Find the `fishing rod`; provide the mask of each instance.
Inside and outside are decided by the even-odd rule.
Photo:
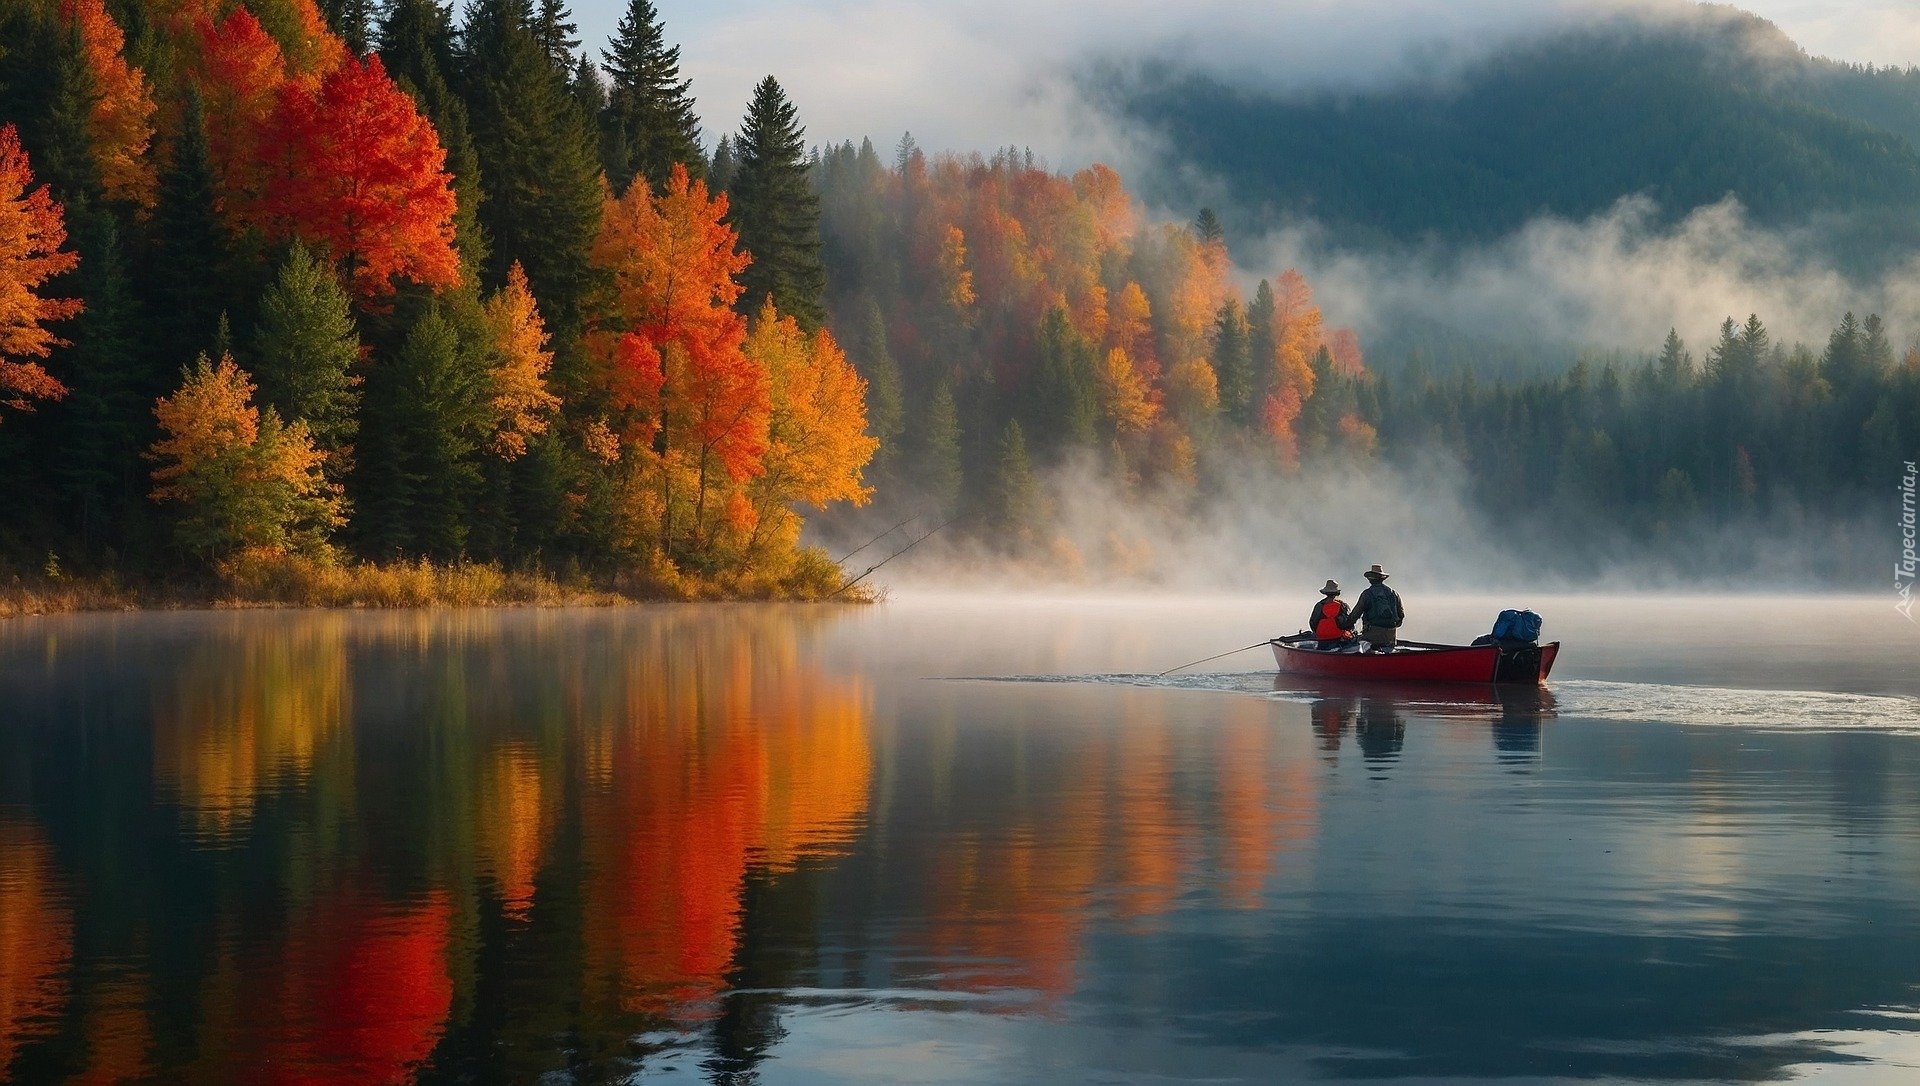
[[[827,598],[832,598],[845,592],[880,568],[918,545],[947,527],[964,518],[965,514],[961,514],[950,519],[909,542],[886,558],[870,567],[860,575],[848,581]]]
[[[1160,673],[1155,677],[1164,677],[1174,672],[1254,649],[1267,646],[1277,642],[1282,643],[1290,643],[1310,637],[1307,633],[1266,640],[1181,665]]]
[[[853,556],[867,549],[906,525],[921,518],[924,514],[916,513],[886,530],[837,560],[835,564],[843,564]]]

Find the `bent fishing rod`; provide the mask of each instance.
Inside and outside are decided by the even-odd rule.
[[[888,563],[904,554],[947,527],[965,518],[965,514],[961,514],[946,521],[914,539],[879,562],[871,566],[860,575],[848,581],[827,598],[831,599],[845,592]]]

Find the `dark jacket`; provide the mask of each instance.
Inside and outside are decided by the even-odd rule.
[[[1382,583],[1374,583],[1362,592],[1352,609],[1355,620],[1371,628],[1398,628],[1404,623],[1404,611],[1401,601],[1396,592]]]

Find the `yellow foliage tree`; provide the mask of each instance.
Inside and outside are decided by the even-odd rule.
[[[1158,418],[1159,404],[1151,388],[1134,365],[1127,351],[1117,346],[1107,352],[1099,371],[1099,387],[1102,410],[1117,435],[1124,438],[1146,432]]]
[[[13,124],[0,125],[0,404],[25,410],[33,399],[58,399],[68,390],[36,362],[64,343],[44,327],[45,322],[68,319],[83,311],[81,300],[42,297],[40,291],[46,280],[76,268],[79,255],[60,249],[67,239],[61,206],[52,200],[46,185],[31,190],[33,175]]]
[[[496,361],[490,375],[492,389],[490,403],[494,418],[494,435],[489,444],[495,453],[510,461],[526,453],[527,439],[545,432],[551,415],[559,408],[562,400],[547,389],[545,378],[554,356],[546,347],[549,337],[519,261],[511,265],[506,285],[484,303],[484,318],[492,340]]]
[[[198,557],[212,561],[246,548],[272,553],[324,551],[328,532],[344,523],[338,491],[321,474],[325,455],[315,448],[304,422],[285,424],[271,407],[262,415],[253,404],[254,385],[248,375],[224,354],[216,366],[203,355],[186,374],[180,390],[156,402],[155,414],[163,434],[146,455],[155,462],[153,501],[178,503],[184,510],[175,530],[183,548]]]
[[[1298,436],[1294,427],[1306,400],[1313,395],[1316,380],[1311,361],[1323,342],[1322,318],[1305,277],[1295,269],[1288,269],[1274,283],[1275,306],[1271,325],[1274,348],[1274,387],[1262,409],[1264,421],[1284,464],[1290,468],[1298,463]]]
[[[763,473],[749,485],[757,513],[755,542],[790,547],[797,541],[800,523],[789,507],[802,502],[821,509],[834,500],[864,505],[872,491],[862,483],[862,471],[879,446],[866,432],[865,382],[826,330],[807,335],[792,317],[777,314],[770,300],[762,307],[744,347],[747,357],[765,367],[769,377],[772,405]]]

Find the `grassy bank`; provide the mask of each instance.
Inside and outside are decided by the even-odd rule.
[[[512,571],[487,563],[346,562],[287,555],[242,555],[222,563],[212,575],[181,581],[130,582],[116,576],[41,575],[8,577],[0,583],[0,617],[106,610],[289,608],[403,608],[495,606],[614,606],[634,603],[703,600],[764,600],[869,602],[876,597],[865,585],[840,593],[843,573],[822,554],[806,553],[776,577],[737,573],[722,577],[701,577],[666,565],[630,570],[608,578],[578,577],[564,581],[539,571]]]

